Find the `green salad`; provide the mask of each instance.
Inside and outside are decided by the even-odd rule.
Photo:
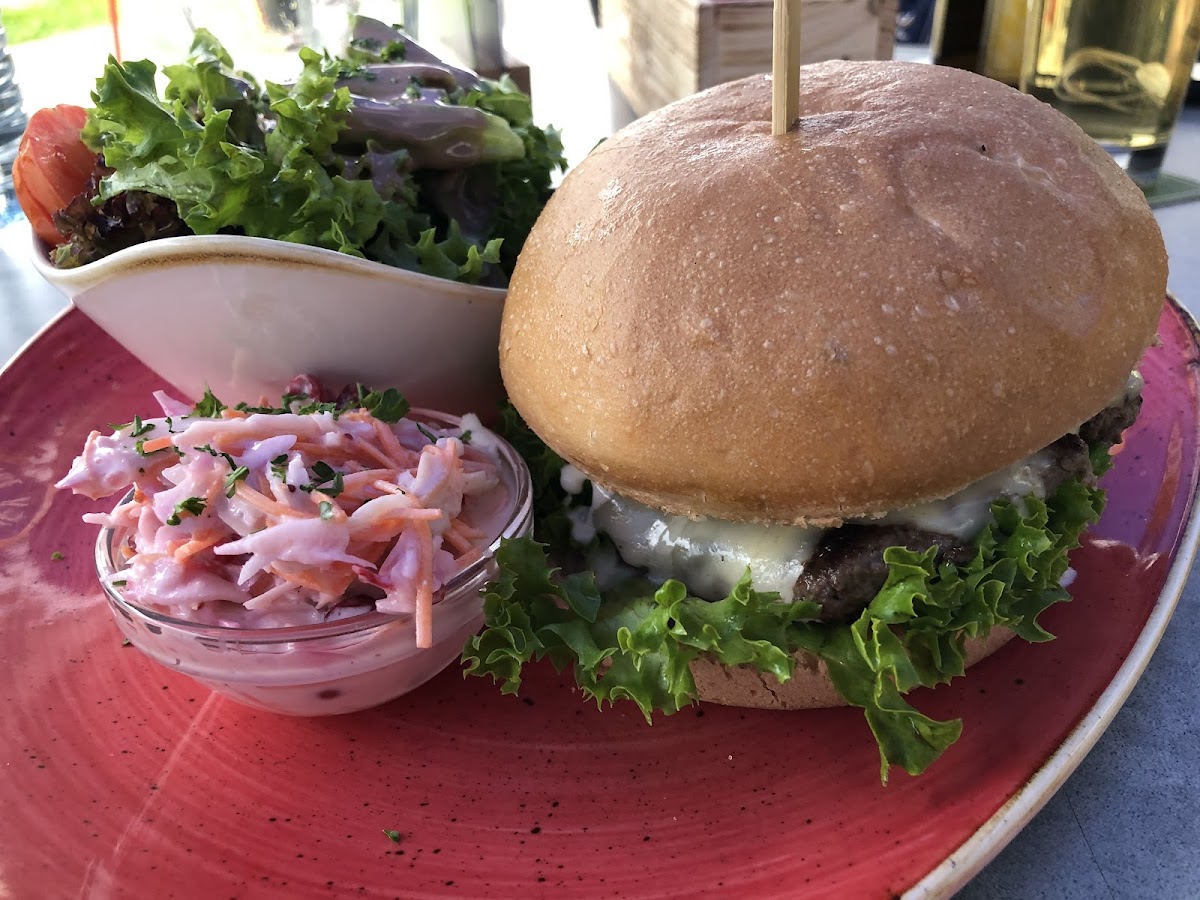
[[[558,132],[533,124],[530,99],[506,77],[494,81],[443,63],[402,33],[369,19],[359,19],[350,48],[342,58],[305,48],[298,52],[303,68],[293,84],[261,83],[239,69],[215,36],[198,29],[187,61],[158,70],[151,61],[109,62],[97,81],[82,138],[99,157],[92,188],[59,215],[66,239],[52,255],[57,266],[78,266],[136,242],[170,235],[232,233],[309,244],[440,277],[503,285],[530,228],[550,195],[553,173],[566,169]]]

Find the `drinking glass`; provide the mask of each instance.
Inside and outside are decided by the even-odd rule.
[[[1130,176],[1147,188],[1154,183],[1185,96],[1200,40],[1200,0],[1030,0],[1020,89],[1044,100],[1075,120],[1089,135],[1125,163]]]

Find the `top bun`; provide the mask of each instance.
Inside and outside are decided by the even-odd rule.
[[[1041,102],[989,79],[956,69],[894,62],[829,62],[802,68],[799,124],[782,138],[771,135],[771,84],[765,75],[727,83],[660,109],[617,133],[570,173],[543,212],[522,251],[509,288],[501,331],[500,366],[511,401],[547,444],[593,479],[643,503],[677,514],[774,523],[832,523],[946,496],[1050,443],[1103,408],[1119,392],[1155,331],[1167,286],[1163,240],[1141,191],[1073,122]]]

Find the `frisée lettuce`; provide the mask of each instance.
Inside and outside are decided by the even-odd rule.
[[[916,687],[943,684],[965,672],[964,640],[986,637],[993,627],[1007,627],[1029,642],[1052,639],[1036,620],[1048,606],[1071,599],[1060,583],[1082,531],[1100,517],[1105,493],[1076,480],[1065,482],[1051,499],[998,500],[992,507],[994,519],[975,539],[973,558],[964,566],[937,562],[935,548],[920,554],[897,546],[884,551],[889,570],[885,584],[857,620],[847,624],[821,623],[815,602],[780,602],[778,594],[755,591],[749,570],[726,598],[713,602],[690,596],[682,582],[671,580],[657,587],[637,577],[603,591],[590,571],[562,572],[551,559],[572,557],[568,549],[525,538],[503,542],[496,556],[500,574],[485,592],[486,625],[462,652],[467,674],[491,676],[505,694],[519,691],[523,665],[546,657],[560,671],[570,668],[583,692],[600,703],[633,700],[650,722],[655,711],[670,715],[696,701],[696,686],[688,666],[704,653],[727,665],[748,665],[785,683],[794,673],[793,652],[803,649],[825,662],[832,684],[847,702],[862,709],[880,750],[880,777],[885,784],[893,765],[915,776],[926,770],[961,735],[962,720],[937,721],[921,713],[903,696]]]
[[[52,255],[59,267],[81,265],[126,246],[142,232],[149,238],[165,232],[161,224],[146,230],[137,219],[138,210],[152,210],[162,219],[162,204],[173,204],[178,234],[234,233],[313,245],[449,279],[503,284],[530,227],[550,195],[552,174],[565,168],[558,132],[533,125],[530,99],[507,78],[495,81],[431,61],[409,70],[357,43],[344,59],[303,47],[298,54],[303,67],[293,84],[260,83],[235,67],[229,53],[211,33],[197,28],[187,61],[161,69],[149,60],[119,62],[111,57],[95,87],[81,139],[102,158],[93,193],[67,209],[59,225],[67,238]],[[112,200],[125,196],[158,198],[160,205],[113,206]],[[399,51],[428,53],[397,31]],[[132,221],[109,222],[115,214]]]

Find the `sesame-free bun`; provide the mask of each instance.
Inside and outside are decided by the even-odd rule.
[[[771,85],[764,75],[728,83],[657,110],[606,141],[569,174],[541,215],[521,254],[507,294],[499,350],[505,386],[519,412],[548,445],[596,481],[640,502],[677,514],[780,523],[831,523],[945,496],[1057,439],[1112,401],[1154,334],[1166,288],[1166,258],[1161,236],[1140,189],[1075,124],[1043,103],[991,80],[957,69],[891,62],[829,62],[802,68],[799,124],[782,138],[770,134]]]
[[[700,700],[731,706],[790,710],[844,706],[848,703],[837,691],[829,679],[825,663],[806,651],[798,651],[794,656],[796,663],[792,678],[781,684],[773,675],[760,673],[751,666],[726,666],[709,656],[702,656],[693,661],[690,667]],[[1004,627],[993,627],[986,638],[966,638],[964,645],[965,667],[970,667],[993,653],[1014,637],[1014,632]]]

